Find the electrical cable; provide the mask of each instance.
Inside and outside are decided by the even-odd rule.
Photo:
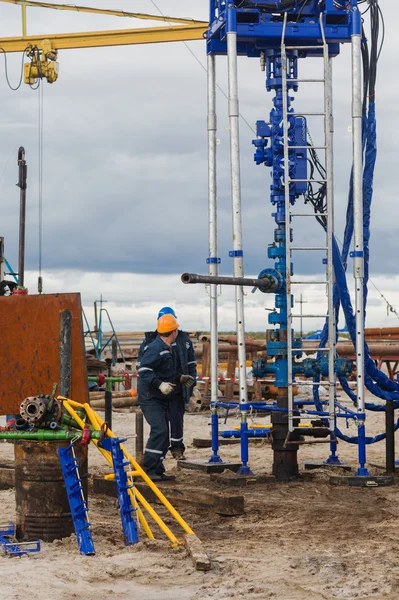
[[[22,84],[24,72],[24,62],[25,54],[29,49],[29,47],[26,48],[22,54],[21,70],[20,77],[19,81],[17,86],[15,87],[12,86],[9,80],[8,74],[7,53],[2,47],[0,47],[0,51],[3,53],[5,65],[5,75],[7,83],[9,87],[12,91],[17,91],[20,87]]]
[[[193,51],[185,41],[182,42],[192,56],[205,72],[207,74],[207,68],[196,55]],[[243,122],[248,126],[252,133],[256,135],[256,131],[239,111],[239,115]],[[154,0],[150,0],[150,1],[158,12],[159,12],[161,16],[165,16]],[[228,96],[225,91],[221,88],[219,84],[216,83],[216,86],[226,99],[228,100]],[[170,25],[172,23],[167,23]]]
[[[6,161],[3,171],[0,177],[0,186],[1,188],[2,181],[6,172],[9,162],[11,158],[14,154],[19,145],[18,143],[13,149],[8,158]]]

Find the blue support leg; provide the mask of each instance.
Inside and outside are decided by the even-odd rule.
[[[58,452],[70,507],[79,549],[81,554],[88,555],[94,555],[95,551],[91,533],[86,502],[84,497],[82,484],[78,469],[78,465],[73,448],[73,443],[66,448],[58,448]]]
[[[219,443],[218,439],[219,435],[219,426],[218,419],[217,408],[212,409],[211,421],[212,443],[212,454],[208,462],[209,463],[221,463],[223,462],[221,458],[218,454],[219,447]]]
[[[330,446],[330,450],[331,454],[330,455],[325,462],[325,464],[330,465],[339,465],[343,464],[339,459],[336,453],[337,448],[337,444],[334,440],[335,440],[335,436],[331,435],[330,438],[331,439]]]
[[[125,466],[131,468],[131,463],[124,460],[124,454],[121,445],[126,439],[113,438],[107,437],[101,443],[101,447],[110,452],[112,456],[113,466],[117,491],[121,521],[124,535],[125,545],[130,545],[135,544],[139,541],[137,523],[135,516],[137,512],[137,508],[133,507],[131,501],[128,490],[133,488],[133,480],[131,484],[128,483],[128,475],[125,470]]]
[[[364,414],[363,417],[360,421],[359,419],[358,432],[358,448],[359,468],[357,471],[356,475],[365,477],[369,476],[369,472],[365,466],[366,462],[366,450],[365,433]]]
[[[246,476],[250,475],[254,475],[248,465],[249,454],[249,450],[248,429],[248,425],[246,417],[246,413],[242,413],[241,432],[241,457],[242,465],[236,474]]]

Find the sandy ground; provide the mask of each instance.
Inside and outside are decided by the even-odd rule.
[[[0,557],[1,598],[5,600],[86,599],[202,600],[240,598],[251,600],[272,598],[282,600],[343,599],[399,599],[399,509],[396,505],[397,487],[362,489],[329,486],[327,471],[306,473],[296,482],[278,484],[269,477],[267,482],[237,487],[227,483],[225,474],[216,481],[211,481],[209,475],[177,469],[175,461],[167,459],[168,471],[177,474],[180,486],[200,486],[206,489],[245,496],[245,515],[234,517],[220,517],[211,510],[179,505],[179,511],[200,538],[212,562],[212,571],[196,572],[183,546],[172,550],[163,533],[154,525],[155,541],[147,540],[142,532],[140,543],[133,547],[124,547],[116,500],[103,496],[90,495],[90,515],[96,552],[96,557],[80,557],[74,537],[48,544],[43,543],[40,554],[22,558]],[[209,458],[210,449],[194,449],[191,443],[193,437],[209,437],[209,415],[189,413],[186,417],[186,436],[189,458]],[[250,447],[250,466],[256,474],[271,474],[272,452],[269,445],[261,440]],[[1,523],[13,520],[15,507],[13,490],[0,491]],[[114,414],[114,432],[129,436],[134,433],[134,414]],[[299,453],[300,466],[307,458],[326,458],[328,451],[328,444],[301,446]],[[89,457],[90,474],[109,472],[100,453],[92,446]],[[371,465],[385,465],[385,443],[378,443],[368,449],[368,459]],[[339,443],[339,456],[356,468],[356,446]],[[383,415],[374,415],[368,419],[367,429],[369,436],[383,430]],[[221,454],[226,459],[239,459],[239,446],[222,447]],[[0,443],[0,461],[12,457],[12,445]],[[182,531],[161,509],[155,507],[181,540]],[[239,423],[234,414],[229,420],[229,428]],[[370,465],[372,473],[382,474],[384,470]],[[127,444],[134,452],[134,438],[129,438]],[[265,423],[268,419],[257,416],[256,422]],[[167,496],[167,482],[162,488]]]

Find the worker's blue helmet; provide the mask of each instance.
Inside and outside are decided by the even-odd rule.
[[[165,314],[170,314],[174,317],[177,318],[176,314],[173,308],[166,306],[162,308],[161,308],[158,314],[157,319],[158,319],[162,316],[167,315]]]

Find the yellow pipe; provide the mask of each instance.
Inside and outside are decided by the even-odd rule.
[[[112,474],[105,475],[104,478],[106,480],[114,480],[115,478],[115,477],[114,473],[110,473]],[[138,477],[140,476],[140,472],[138,471],[130,471],[129,474],[133,477]]]
[[[136,497],[165,534],[171,540],[173,547],[179,543],[177,539],[171,531],[150,505],[139,492],[135,486],[134,488],[128,491],[131,498]],[[84,407],[90,420],[95,428],[99,429],[103,423],[97,414],[88,404],[84,404]],[[121,445],[125,457],[132,463],[133,458],[127,453],[125,448]],[[140,468],[136,471],[141,478],[145,472]],[[106,434],[110,437],[116,437],[109,429]],[[112,457],[104,455],[112,466]],[[146,474],[147,479],[151,482],[155,489],[157,489],[150,479]],[[92,441],[96,443],[97,439]],[[101,421],[101,425],[99,425],[99,421]],[[137,462],[134,466],[138,466]],[[101,447],[99,447],[100,451]]]
[[[139,505],[137,504],[138,517],[141,524],[146,534],[149,539],[155,539],[151,529],[146,519],[145,518],[143,513]]]
[[[172,547],[175,547],[181,543],[178,540],[167,526],[152,507],[145,499],[143,495],[140,493],[136,487],[134,487],[134,495],[132,489],[129,489],[128,492],[131,497],[135,495],[140,502],[160,528],[162,530],[172,543]]]
[[[207,26],[207,23],[190,18],[172,17],[160,15],[154,15],[142,13],[135,13],[122,10],[102,9],[83,6],[59,4],[54,4],[40,1],[34,2],[30,0],[0,0],[0,2],[18,5],[21,5],[26,11],[26,6],[69,11],[82,12],[106,15],[133,18],[142,19],[155,21],[172,22],[187,24],[201,23]]]
[[[76,405],[77,404],[81,407],[85,406],[69,400],[61,396],[56,399],[63,399],[63,404],[69,413],[83,430],[86,423],[82,420],[76,412],[69,404],[71,402]],[[110,453],[99,446],[98,445],[98,440],[92,440],[101,453],[112,466],[112,458]],[[100,428],[97,422],[92,422],[95,429],[99,430]]]
[[[67,400],[66,398],[59,396],[58,399],[63,399],[63,404],[69,413],[82,428],[86,425],[76,412],[69,404],[80,406],[82,405],[71,400]],[[155,539],[151,529],[148,524],[140,508],[135,500],[133,506],[137,506],[139,520],[142,525],[145,532],[148,538]],[[98,447],[98,440],[92,440],[104,456],[108,462],[112,465],[112,459],[109,452],[106,451],[100,447]],[[94,422],[92,423],[95,428]]]
[[[73,407],[79,408],[83,408],[83,404],[72,400],[62,396],[58,396],[58,398],[57,399],[65,401],[65,400]],[[0,0],[1,1],[3,0]]]
[[[134,468],[140,473],[140,477],[146,482],[159,499],[169,511],[171,514],[184,530],[187,533],[192,534],[194,533],[188,525],[158,488],[152,481],[130,453],[128,453],[125,447],[121,444],[122,449],[126,458],[130,461]],[[116,437],[111,430],[108,430],[107,434],[111,437]],[[102,426],[103,422],[99,416],[95,413],[99,423],[100,423]],[[83,406],[87,407],[93,412],[95,412],[86,404]]]
[[[131,497],[133,507],[137,508],[138,512],[138,516],[141,523],[146,534],[149,539],[154,539],[154,536],[150,527],[140,507],[138,505],[135,495],[134,493]],[[92,424],[95,429],[99,430],[100,427],[95,417],[95,413],[90,408],[88,405],[85,405],[86,412]],[[112,456],[111,456],[110,452],[105,450],[99,446],[97,440],[92,440],[110,465],[113,466]],[[73,401],[67,401],[67,405],[70,402],[76,405],[83,406]],[[79,417],[71,407],[71,412],[75,414],[79,419]],[[89,408],[91,414],[87,413],[87,408]],[[79,425],[84,424],[82,420],[81,423],[77,421]],[[65,407],[68,409],[68,406]],[[115,477],[113,473],[113,477]]]
[[[121,447],[125,456],[131,463],[134,467],[139,475],[149,486],[176,520],[187,533],[194,533],[191,529],[185,522],[166,498],[142,469],[135,460],[126,450],[122,444]],[[134,494],[161,529],[174,545],[179,543],[175,536],[134,486]],[[94,428],[98,430],[104,423],[101,419],[86,402],[83,406]],[[69,400],[62,397],[57,397],[64,400],[64,404],[71,415],[83,429],[84,423],[77,413],[73,409],[69,404]],[[109,452],[102,449],[98,444],[98,440],[92,440],[112,467],[112,458]],[[116,437],[109,429],[106,434],[110,437]],[[128,493],[133,493],[131,489]]]
[[[120,30],[112,30],[58,34],[44,34],[31,36],[9,37],[0,38],[0,47],[6,52],[23,52],[32,47],[37,47],[40,51],[44,42],[50,42],[54,50],[117,46],[140,44],[202,40],[207,29],[207,24],[184,25]]]

